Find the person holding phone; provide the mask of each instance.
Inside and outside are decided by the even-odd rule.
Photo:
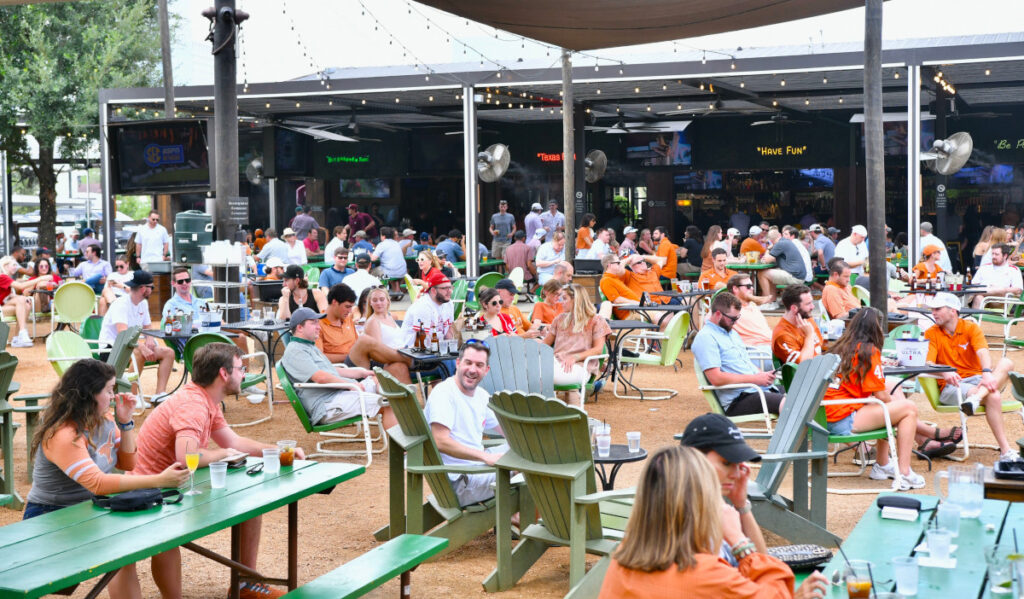
[[[812,318],[813,302],[811,289],[804,285],[792,285],[785,288],[781,294],[781,300],[785,311],[772,333],[772,355],[782,363],[790,362],[797,364],[821,354],[824,344],[822,333]]]

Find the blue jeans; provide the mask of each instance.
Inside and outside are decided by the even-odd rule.
[[[63,506],[57,506],[53,505],[28,502],[25,507],[23,515],[23,520],[25,520],[61,509],[63,509]]]
[[[95,275],[83,281],[90,286],[94,291],[98,295],[102,293],[104,288],[105,283],[100,281],[104,278],[104,275]]]

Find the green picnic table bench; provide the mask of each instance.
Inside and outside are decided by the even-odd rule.
[[[400,596],[404,599],[410,597],[411,570],[431,557],[441,552],[448,544],[448,539],[414,534],[402,534],[304,585],[286,594],[283,599],[345,599],[359,597],[380,586],[397,575],[401,575]]]

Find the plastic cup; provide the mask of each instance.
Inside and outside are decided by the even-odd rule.
[[[1014,563],[1018,560],[1010,560],[1011,555],[1016,557],[1012,544],[986,546],[985,553],[989,585],[989,597],[1011,597],[1013,592]]]
[[[275,474],[279,473],[281,464],[280,457],[280,450],[276,449],[263,449],[263,455],[264,465],[263,472],[267,474]]]
[[[872,584],[870,562],[863,560],[850,560],[847,566],[844,577],[846,583],[848,596],[851,599],[870,599],[872,594]]]
[[[926,534],[929,553],[932,558],[940,560],[947,560],[950,556],[950,547],[952,536],[951,532],[946,529],[929,529]]]
[[[596,439],[598,456],[604,458],[609,457],[610,454],[611,438],[609,434],[598,434]]]
[[[293,440],[283,440],[277,442],[278,451],[280,452],[279,458],[281,467],[288,467],[293,465],[295,455],[294,450],[297,444],[297,442]]]
[[[641,432],[637,431],[633,431],[631,432],[627,432],[626,435],[628,446],[628,451],[631,453],[638,453],[640,450]]]
[[[917,557],[913,556],[900,556],[892,558],[892,566],[896,584],[896,589],[899,594],[903,596],[915,596],[917,593],[919,577],[919,569]]]
[[[953,538],[958,537],[961,515],[961,508],[959,505],[947,502],[943,502],[938,506],[936,519],[938,528],[949,530]]]
[[[209,463],[210,483],[212,489],[217,489],[224,488],[226,485],[227,462],[220,461]]]

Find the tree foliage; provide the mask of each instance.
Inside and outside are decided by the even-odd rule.
[[[98,91],[103,88],[153,86],[160,82],[160,37],[156,2],[149,0],[97,0],[89,2],[73,2],[0,7],[0,149],[6,151],[11,165],[29,167],[39,183],[40,211],[39,243],[52,248],[55,234],[56,202],[54,159],[83,158],[85,150],[99,137]],[[39,144],[38,158],[32,159],[27,139],[30,134]]]

